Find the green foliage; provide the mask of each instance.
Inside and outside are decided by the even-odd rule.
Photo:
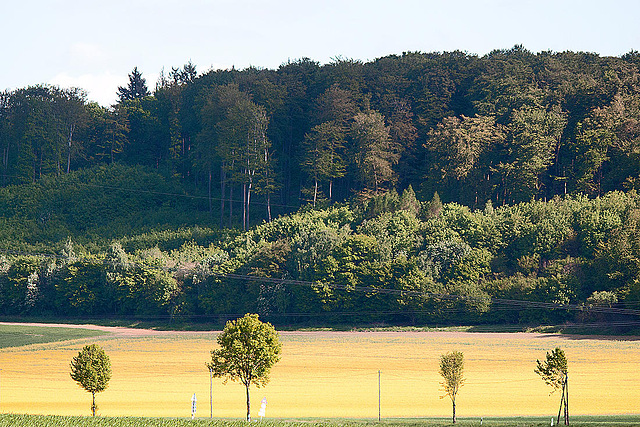
[[[269,323],[261,322],[256,314],[246,314],[244,317],[228,322],[223,331],[216,340],[220,348],[211,351],[211,362],[206,365],[214,377],[223,377],[227,380],[238,381],[245,385],[247,396],[247,420],[250,421],[250,409],[249,388],[254,383],[258,388],[268,383],[270,370],[279,360],[282,346],[275,328]]]
[[[141,73],[134,67],[127,86],[119,88],[120,103],[107,109],[88,102],[82,90],[37,85],[2,93],[0,104],[0,139],[5,152],[0,185],[32,184],[48,177],[59,179],[72,171],[116,163],[150,167],[167,179],[178,179],[191,196],[205,197],[202,208],[209,218],[219,215],[219,226],[252,225],[296,209],[299,205],[346,201],[355,194],[366,198],[394,187],[415,188],[424,199],[437,190],[443,199],[476,208],[491,200],[498,206],[569,194],[602,195],[610,191],[636,188],[639,174],[638,151],[640,112],[637,59],[633,56],[605,57],[583,52],[529,52],[522,45],[478,57],[460,52],[427,53],[409,52],[365,62],[342,60],[322,66],[308,58],[276,69],[212,70],[199,75],[191,63],[163,75],[154,94],[149,93]],[[62,238],[71,231],[51,218],[48,227],[52,237]],[[247,216],[246,206],[263,202],[268,208]],[[247,197],[242,210],[231,205],[242,190]],[[55,206],[48,213],[55,217]]]
[[[303,211],[264,223],[245,232],[220,232],[198,227],[147,232],[114,240],[107,244],[80,244],[66,237],[55,246],[56,257],[9,255],[0,261],[0,308],[4,314],[158,316],[225,316],[232,313],[256,311],[278,322],[301,322],[292,313],[318,316],[320,322],[341,321],[347,311],[355,322],[385,321],[395,323],[450,322],[455,312],[456,322],[554,322],[588,319],[588,312],[548,311],[522,309],[492,310],[491,298],[499,298],[590,306],[594,292],[607,292],[619,299],[608,305],[637,300],[640,290],[636,277],[640,272],[640,219],[637,193],[610,193],[601,198],[571,197],[477,210],[453,203],[442,205],[438,216],[416,217],[414,210],[401,209],[401,197],[392,191],[355,205]],[[302,280],[313,285],[239,280],[221,276],[230,273],[261,278]]]
[[[564,350],[557,348],[550,353],[546,352],[546,360],[542,362],[539,360],[536,361],[537,366],[534,371],[544,380],[546,384],[552,387],[554,391],[562,388],[562,395],[558,417],[558,425],[560,420],[560,415],[564,404],[564,421],[565,425],[569,425],[568,394],[568,365]]]
[[[586,302],[588,306],[595,307],[611,307],[619,301],[615,293],[608,291],[594,291],[589,298],[587,298]]]
[[[439,373],[443,378],[441,385],[443,386],[445,394],[443,397],[447,396],[451,399],[453,411],[452,422],[455,424],[457,420],[456,413],[456,397],[465,380],[464,375],[464,356],[462,352],[455,351],[440,355]]]
[[[139,70],[134,69],[117,105],[106,109],[88,101],[81,90],[39,85],[0,93],[0,142],[4,151],[0,177],[0,240],[6,255],[0,264],[0,315],[57,315],[216,316],[256,311],[287,323],[294,312],[317,316],[322,321],[342,321],[346,309],[356,321],[382,322],[457,321],[559,322],[581,318],[567,311],[491,310],[490,298],[515,297],[533,301],[585,305],[594,292],[611,292],[621,304],[640,300],[640,176],[640,113],[638,56],[604,57],[587,53],[533,53],[519,46],[478,57],[461,52],[395,54],[366,63],[341,58],[324,66],[308,59],[287,63],[277,69],[213,70],[199,75],[191,63],[170,71],[151,95]],[[219,276],[228,273],[313,282],[313,286],[249,282]],[[392,293],[407,290],[448,295],[445,302],[431,295]]]
[[[564,386],[565,378],[568,372],[568,365],[564,350],[557,348],[549,352],[546,353],[546,359],[543,361],[537,360],[534,372],[541,376],[545,383],[553,388],[554,391]]]
[[[400,156],[398,145],[391,139],[388,128],[384,122],[384,117],[376,111],[372,111],[365,113],[360,113],[355,116],[350,131],[354,144],[353,161],[357,171],[357,178],[362,183],[363,193],[367,196],[371,194],[377,195],[382,190],[387,189],[397,181],[393,168]]]
[[[457,393],[464,382],[464,355],[460,352],[454,351],[441,355],[440,360],[439,373],[443,378],[442,384],[446,396],[450,397],[453,402],[455,400]]]
[[[234,321],[229,321],[222,332],[216,340],[221,349],[212,350],[212,361],[208,365],[212,370],[215,377],[225,377],[234,381],[239,381],[246,386],[254,384],[258,387],[268,384],[270,368],[279,360],[281,346],[277,333],[271,324],[259,321],[258,315],[247,314],[243,317]]]
[[[345,142],[344,133],[338,124],[332,120],[313,127],[307,135],[302,143],[302,147],[304,154],[304,159],[301,166],[313,181],[313,206],[315,206],[319,193],[319,185],[322,181],[328,184],[327,193],[327,197],[332,198],[332,183],[335,179],[343,177],[346,173],[344,155],[343,151]]]
[[[204,217],[198,210],[198,205],[194,199],[181,197],[183,191],[180,185],[170,180],[166,180],[156,172],[140,167],[129,167],[117,164],[97,167],[69,174],[59,178],[45,178],[35,183],[22,186],[11,186],[0,189],[0,210],[5,218],[0,223],[0,236],[11,242],[36,244],[42,242],[50,244],[70,237],[87,240],[123,237],[134,230],[138,233],[155,227],[176,228],[186,224],[193,224]]]
[[[70,365],[71,371],[70,376],[75,381],[83,388],[92,394],[92,414],[94,417],[97,408],[95,401],[95,394],[104,391],[107,387],[112,374],[111,369],[111,363],[109,358],[101,347],[96,344],[92,344],[83,347],[79,354],[73,358]]]
[[[30,256],[21,258],[12,263],[7,262],[5,265],[5,277],[2,288],[2,307],[4,312],[8,314],[23,314],[32,310],[42,296],[38,285],[39,273],[41,270],[42,259]]]
[[[121,102],[124,102],[129,100],[133,100],[147,96],[150,94],[146,85],[146,80],[142,77],[142,73],[137,70],[137,67],[135,67],[129,75],[129,82],[127,86],[118,88],[118,95]]]

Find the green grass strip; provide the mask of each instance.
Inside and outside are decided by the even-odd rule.
[[[13,325],[0,325],[0,348],[16,347],[35,344],[64,341],[101,336],[107,334],[106,332],[95,330],[80,328],[48,327]]]

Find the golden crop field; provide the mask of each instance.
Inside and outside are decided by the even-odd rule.
[[[464,352],[466,381],[458,394],[457,411],[459,416],[553,415],[557,413],[560,398],[533,372],[536,359],[545,358],[545,352],[559,346],[564,349],[569,361],[570,410],[572,414],[640,414],[640,341],[575,337],[559,335],[443,332],[281,332],[283,344],[282,360],[273,368],[270,385],[261,389],[251,388],[252,414],[256,416],[263,396],[268,399],[266,417],[378,417],[378,374],[380,370],[382,417],[450,416],[451,401],[441,398],[438,356],[453,349]],[[113,377],[107,390],[97,395],[98,413],[107,416],[190,416],[191,397],[195,392],[198,400],[197,417],[209,417],[209,374],[205,366],[214,343],[215,333],[169,333],[149,336],[108,335],[96,338],[1,349],[0,354],[0,412],[71,415],[90,415],[90,395],[69,378],[69,362],[85,344],[96,342],[104,348],[112,362]],[[215,417],[243,418],[245,412],[244,386],[213,379],[213,413]]]

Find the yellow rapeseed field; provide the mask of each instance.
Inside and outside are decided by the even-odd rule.
[[[282,360],[273,368],[270,385],[261,389],[252,388],[252,413],[256,416],[263,396],[267,398],[267,417],[378,417],[378,370],[381,378],[381,417],[450,416],[451,402],[442,396],[438,371],[438,356],[454,349],[464,353],[466,381],[458,395],[457,410],[459,416],[554,415],[557,411],[560,398],[533,372],[537,358],[542,359],[547,351],[559,346],[564,349],[569,361],[570,410],[572,414],[628,414],[640,412],[640,341],[561,336],[557,335],[441,332],[281,332],[283,344]],[[0,350],[0,412],[75,415],[90,415],[90,395],[69,378],[69,361],[85,344],[96,342],[104,348],[112,361],[113,376],[108,389],[97,395],[98,413],[107,416],[190,416],[191,396],[197,393],[197,417],[209,417],[209,374],[205,366],[215,342],[215,333],[170,333],[150,336],[131,336],[117,335],[60,343],[41,344]],[[213,413],[215,417],[243,417],[245,412],[244,386],[213,379]]]

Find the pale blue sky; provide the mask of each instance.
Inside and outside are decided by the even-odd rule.
[[[6,2],[0,9],[3,41],[1,45],[0,90],[42,83],[81,87],[87,90],[91,99],[107,105],[115,101],[117,86],[126,83],[128,74],[136,65],[147,79],[148,87],[153,88],[159,72],[192,61],[200,73],[212,68],[244,68],[250,65],[272,69],[287,61],[307,57],[324,64],[339,56],[367,61],[383,56],[410,51],[426,52],[460,50],[479,55],[520,44],[531,51],[589,51],[605,56],[617,56],[633,50],[640,50],[640,0],[438,0],[314,0],[105,0],[23,0]]]

